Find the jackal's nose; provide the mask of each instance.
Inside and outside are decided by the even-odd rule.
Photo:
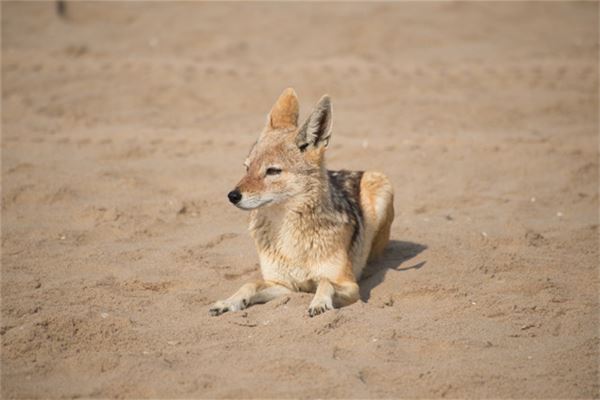
[[[231,203],[236,204],[241,200],[242,196],[242,195],[238,189],[236,189],[228,193],[228,197]]]

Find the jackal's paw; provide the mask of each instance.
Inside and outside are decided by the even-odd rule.
[[[233,312],[241,310],[247,308],[248,303],[245,299],[240,301],[234,301],[228,300],[218,301],[211,307],[209,311],[212,316],[217,316],[229,311]]]
[[[315,316],[323,313],[329,310],[333,309],[333,307],[331,299],[327,299],[319,300],[313,299],[313,300],[310,305],[308,311],[310,317],[314,317]]]

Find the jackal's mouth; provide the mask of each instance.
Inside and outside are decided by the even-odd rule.
[[[261,199],[253,198],[245,199],[243,198],[242,200],[235,204],[235,206],[243,210],[252,210],[266,205],[272,202],[274,200],[272,199]]]

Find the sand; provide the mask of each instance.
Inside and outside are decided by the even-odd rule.
[[[228,398],[252,397],[389,398],[406,397],[599,398],[598,261],[598,3],[354,3],[350,4],[198,3],[67,3],[67,18],[58,18],[53,3],[2,2],[2,160],[1,393],[3,398],[147,397]],[[314,318],[307,315],[311,294],[295,294],[240,312],[211,318],[208,307],[259,275],[257,254],[247,231],[247,214],[228,204],[226,194],[244,174],[243,160],[264,124],[266,114],[282,89],[294,86],[300,97],[302,119],[324,92],[333,96],[334,128],[327,159],[330,169],[378,169],[391,177],[396,193],[392,240],[382,260],[370,267],[373,276],[361,283],[361,302]]]

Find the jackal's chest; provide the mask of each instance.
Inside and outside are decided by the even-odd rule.
[[[315,275],[309,265],[304,264],[301,262],[295,262],[283,259],[276,255],[262,252],[259,252],[259,256],[262,276],[266,280],[285,282],[297,287],[302,286],[304,283],[315,279]]]
[[[308,282],[314,282],[323,277],[334,279],[340,274],[340,268],[346,264],[340,254],[345,254],[349,233],[344,231],[344,225],[324,224],[306,217],[300,219],[293,216],[285,218],[279,218],[271,212],[268,218],[255,214],[251,220],[250,230],[255,242],[260,261],[263,278],[267,280],[274,280],[286,282],[300,288]]]
[[[295,228],[273,230],[266,228],[257,230],[252,232],[259,258],[261,267],[261,271],[264,279],[282,281],[296,284],[313,279],[317,275],[319,252],[312,249],[311,238],[309,234],[303,236],[301,232],[295,232]]]

